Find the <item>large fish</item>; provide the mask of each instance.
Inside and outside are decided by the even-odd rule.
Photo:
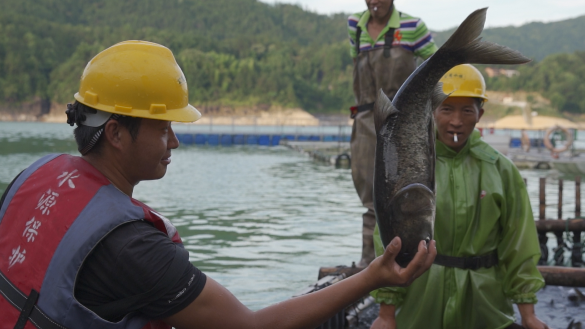
[[[444,45],[432,56],[417,68],[400,88],[392,101],[381,91],[374,107],[374,118],[377,137],[374,182],[374,207],[382,241],[385,247],[396,235],[402,239],[402,248],[396,259],[398,264],[404,267],[411,261],[417,251],[418,243],[422,240],[430,241],[433,237],[435,211],[435,134],[432,113],[448,96],[442,92],[442,86],[438,83],[442,76],[454,66],[466,63],[489,64],[519,64],[531,61],[518,52],[507,47],[484,41],[479,38],[484,26],[487,8],[476,11],[469,15]]]

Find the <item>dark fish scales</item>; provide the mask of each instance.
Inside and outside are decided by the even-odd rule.
[[[437,52],[416,69],[400,88],[392,103],[381,90],[374,108],[374,118],[377,136],[374,182],[374,208],[384,248],[396,235],[402,239],[402,248],[396,259],[399,265],[405,267],[413,258],[421,240],[430,241],[433,237],[435,211],[435,133],[432,112],[449,96],[442,93],[442,87],[438,82],[445,73],[455,66],[466,63],[487,64],[519,64],[531,61],[518,52],[507,47],[488,42],[484,42],[479,38],[484,26],[487,8],[472,12],[449,39]]]

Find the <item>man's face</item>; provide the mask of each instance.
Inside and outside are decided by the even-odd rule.
[[[138,181],[160,179],[165,175],[167,168],[171,161],[171,150],[176,149],[179,145],[178,140],[171,126],[171,122],[158,120],[146,119],[142,119],[136,140],[132,141],[128,132],[124,142],[125,154],[124,163],[127,163],[125,172],[133,177],[128,177],[129,181],[138,183]]]
[[[366,4],[370,13],[371,17],[378,18],[382,18],[386,16],[389,12],[392,6],[393,0],[366,0]]]
[[[452,149],[458,152],[464,147],[467,140],[473,131],[476,125],[483,114],[484,110],[478,106],[478,102],[475,98],[467,97],[448,97],[434,112],[434,117],[437,130],[437,138],[442,142]],[[457,141],[455,141],[455,135],[457,135]]]

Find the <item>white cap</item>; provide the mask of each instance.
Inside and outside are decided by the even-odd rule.
[[[82,125],[93,127],[98,127],[102,125],[108,121],[108,120],[112,115],[113,114],[108,112],[92,109],[94,108],[84,107],[83,113],[86,117],[85,121],[81,122]]]

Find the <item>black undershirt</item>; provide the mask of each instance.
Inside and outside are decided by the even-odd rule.
[[[149,291],[162,277],[173,260],[175,253],[175,248],[181,248],[170,240],[168,236],[157,229],[147,221],[135,221],[118,227],[101,241],[86,259],[79,273],[75,287],[75,297],[81,304],[94,311],[93,307],[105,304]],[[156,295],[147,296],[149,304],[139,309],[134,306],[116,310],[107,314],[96,314],[111,322],[118,322],[127,314],[137,312],[151,320],[162,319],[177,313],[190,304],[201,293],[206,281],[206,276],[189,262],[180,280],[169,284],[170,289]]]

